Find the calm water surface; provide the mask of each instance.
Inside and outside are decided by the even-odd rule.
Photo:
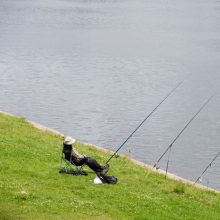
[[[210,95],[219,90],[220,76],[220,1],[216,0],[174,0],[62,0],[0,0],[0,110],[7,111],[40,123],[58,130],[77,139],[115,150],[144,118],[167,94],[179,81],[184,80],[182,85],[155,113],[120,151],[148,164],[153,164],[185,125]],[[175,143],[171,152],[170,171],[188,179],[195,180],[220,149],[220,116],[219,112],[220,104],[220,95],[217,94]],[[220,159],[219,157],[204,176],[203,184],[220,190]],[[161,163],[161,168],[165,169],[166,157]]]

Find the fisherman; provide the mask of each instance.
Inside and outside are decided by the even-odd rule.
[[[103,166],[102,166],[98,163],[96,159],[82,155],[75,149],[75,146],[76,140],[68,136],[66,137],[65,138],[63,143],[64,149],[63,147],[63,152],[65,156],[65,159],[71,162],[71,161],[77,166],[81,166],[85,164],[97,174],[97,176],[105,176],[109,169],[109,165],[107,164]]]

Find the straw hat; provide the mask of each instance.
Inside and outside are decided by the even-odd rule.
[[[77,141],[69,136],[67,136],[64,141],[63,143],[66,145],[71,145],[75,143]]]

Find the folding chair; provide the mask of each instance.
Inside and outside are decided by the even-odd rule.
[[[61,164],[59,173],[69,174],[76,175],[88,175],[88,173],[84,170],[83,169],[83,165],[79,165],[75,163],[74,163],[72,150],[72,146],[70,146],[64,145],[63,148],[61,155]]]

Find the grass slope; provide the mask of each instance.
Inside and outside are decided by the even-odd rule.
[[[38,130],[21,118],[17,118],[5,115],[0,113],[0,211],[0,219],[101,219],[156,219],[160,220],[169,219],[203,219],[220,219],[220,195],[212,192],[202,190],[171,180],[165,180],[163,176],[155,173],[151,173],[145,177],[147,170],[136,165],[130,161],[122,157],[112,160],[110,164],[111,166],[109,173],[118,177],[120,181],[115,185],[94,185],[93,181],[95,174],[90,172],[88,176],[73,176],[58,173],[60,162],[60,156],[62,144],[62,137]],[[77,148],[85,154],[95,157],[99,161],[103,163],[110,156],[78,142]]]

